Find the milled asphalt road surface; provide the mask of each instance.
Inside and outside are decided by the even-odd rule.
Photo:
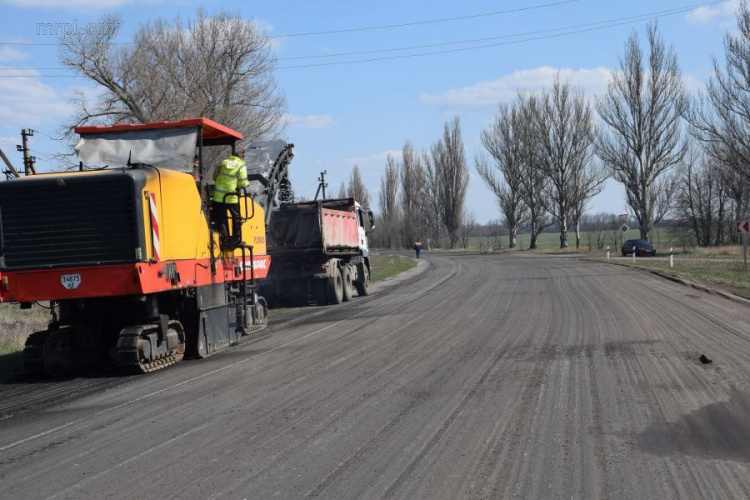
[[[391,289],[340,307],[308,308],[312,316],[272,327],[270,336],[202,361],[189,361],[153,375],[122,378],[105,377],[0,386],[0,497],[5,498],[346,498],[454,499],[459,498],[750,498],[750,308],[630,269],[568,258],[476,255],[430,255],[427,271]],[[705,366],[697,360],[702,353],[715,361]]]

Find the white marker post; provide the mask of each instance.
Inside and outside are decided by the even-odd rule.
[[[632,257],[632,263],[635,264],[636,262],[636,247],[634,243],[634,245]]]
[[[608,246],[607,249],[607,260],[610,260],[610,246]]]
[[[674,268],[674,262],[673,247],[670,247],[670,268]]]

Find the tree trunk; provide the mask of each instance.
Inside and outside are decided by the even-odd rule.
[[[563,249],[568,247],[568,231],[567,222],[564,217],[560,222],[560,248]]]
[[[511,227],[509,227],[509,248],[512,249],[516,248],[517,244],[517,239],[518,227],[515,225]]]

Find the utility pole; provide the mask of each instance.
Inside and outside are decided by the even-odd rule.
[[[7,179],[20,177],[20,174],[15,168],[3,151],[0,148],[0,158],[5,164],[8,168],[8,170],[3,171]]]
[[[34,164],[36,160],[36,157],[30,155],[30,150],[28,146],[28,138],[34,135],[35,131],[31,129],[24,129],[21,131],[22,139],[22,145],[16,145],[17,151],[24,153],[23,154],[24,160],[24,175],[28,176],[29,175],[36,174]]]
[[[328,172],[325,170],[320,172],[320,176],[318,179],[319,183],[317,191],[314,199],[317,200],[319,194],[322,190],[322,199],[326,199],[326,189],[328,185],[325,181],[325,176]]]

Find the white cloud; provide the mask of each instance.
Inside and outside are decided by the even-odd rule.
[[[337,123],[330,114],[320,115],[316,115],[298,116],[290,114],[285,114],[283,119],[290,128],[299,129],[321,129],[330,127],[336,125]]]
[[[513,100],[519,91],[533,91],[551,87],[558,72],[562,79],[571,81],[572,85],[582,87],[587,95],[601,94],[606,88],[612,71],[605,67],[586,69],[555,68],[547,66],[543,66],[535,69],[519,70],[495,80],[482,82],[470,86],[449,90],[445,93],[436,95],[426,94],[421,94],[420,98],[423,102],[439,104],[444,111],[451,113],[493,108],[501,102],[505,102]]]
[[[72,112],[72,107],[61,94],[50,86],[39,80],[39,71],[18,68],[0,67],[3,76],[0,80],[0,117],[7,121],[24,126],[35,126],[41,124],[48,124]]]
[[[258,29],[268,37],[270,49],[275,52],[282,52],[289,44],[290,38],[280,37],[273,38],[273,33],[275,30],[275,25],[264,19],[255,18],[253,21]]]
[[[690,12],[686,15],[687,20],[692,24],[706,24],[717,19],[723,25],[732,23],[735,14],[739,8],[740,4],[740,0],[732,0],[715,6],[702,6]]]
[[[440,104],[442,108],[448,111],[455,112],[459,109],[467,110],[494,107],[499,103],[513,100],[519,91],[533,91],[548,88],[553,84],[555,76],[558,74],[558,69],[547,66],[528,70],[520,70],[495,80],[482,82],[469,86],[451,90],[439,95],[421,94],[421,98],[424,102]],[[605,89],[610,75],[610,70],[605,68],[579,70],[563,69],[559,70],[562,79],[570,79],[574,85],[582,86],[586,91],[598,93]]]
[[[5,46],[0,48],[0,63],[7,63],[25,59],[30,57],[30,53],[23,52],[11,47]]]
[[[369,169],[369,167],[382,167],[385,163],[389,154],[399,159],[403,151],[399,150],[389,150],[366,156],[350,157],[345,159],[345,162],[352,165],[358,165],[362,169]]]

